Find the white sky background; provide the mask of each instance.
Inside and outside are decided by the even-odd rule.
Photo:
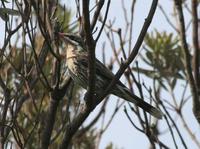
[[[111,141],[115,146],[120,148],[129,149],[138,148],[145,149],[149,147],[149,143],[146,137],[141,133],[136,130],[130,123],[125,115],[123,111],[123,106],[117,114],[112,122],[110,126],[104,134],[100,145],[100,149],[104,149],[106,145],[108,145]],[[145,19],[148,14],[149,9],[152,1],[148,0],[138,0],[136,3],[134,19],[133,36],[133,45],[138,36]],[[110,6],[111,6],[109,11],[108,20],[116,19],[114,27],[117,29],[122,28],[123,33],[124,22],[124,18],[123,13],[121,7],[121,0],[112,0]],[[159,31],[163,31],[174,32],[174,31],[169,25],[162,14],[158,8],[148,31],[151,31],[155,29]],[[193,116],[191,116],[192,109],[191,106],[192,102],[188,102],[186,106],[188,109],[184,108],[184,115],[189,126],[193,128],[194,134],[200,131],[197,123]],[[109,103],[107,107],[107,112],[106,119],[107,121],[110,117],[111,112],[113,112],[116,102],[116,98],[112,98]],[[172,0],[160,0],[160,3],[163,7],[166,12],[172,12]],[[170,148],[175,148],[172,139],[170,135],[165,135],[161,138],[163,142],[170,146]],[[96,55],[101,61],[101,51],[102,50],[98,51],[103,41],[108,40],[103,34],[96,49]],[[188,142],[192,140],[188,136],[184,129],[182,129],[182,135],[188,137],[185,137],[186,143],[191,145],[189,147],[194,149],[198,147],[192,142]],[[74,0],[62,0],[67,4],[66,6],[71,8],[75,16],[76,8],[74,4]],[[125,1],[128,14],[130,17],[130,8],[131,6],[129,0]],[[2,20],[0,20],[0,29],[1,33],[5,32],[4,31],[4,24]],[[2,45],[2,43],[4,35],[5,34],[0,34],[0,48]],[[89,118],[90,120],[95,114],[99,108],[96,108]],[[161,122],[160,125],[161,128],[166,127],[164,124],[166,122]],[[151,81],[145,81],[147,86],[151,86]],[[107,56],[112,56],[112,51],[108,49],[107,51],[110,51]],[[176,91],[177,91],[176,95],[178,96],[179,90],[183,90],[177,87]],[[170,98],[167,94],[164,98],[171,100],[171,96]],[[181,142],[177,138],[178,145],[181,146]],[[138,65],[141,65],[140,60]],[[115,71],[118,69],[116,68],[113,70]],[[142,80],[146,79],[145,76]],[[96,125],[99,126],[100,122]],[[133,114],[132,118],[135,116]],[[189,34],[192,32],[188,32]],[[179,122],[179,120],[176,121]]]

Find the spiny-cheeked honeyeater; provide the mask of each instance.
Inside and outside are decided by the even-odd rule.
[[[87,89],[88,83],[88,53],[82,38],[76,35],[65,33],[59,33],[59,36],[63,39],[66,44],[67,48],[66,49],[66,59],[68,70],[70,75],[74,81],[76,83],[83,87],[85,89]],[[149,104],[137,96],[135,95],[119,80],[113,87],[110,91],[110,94],[113,94],[128,101],[133,103],[141,108],[145,111],[157,118],[162,118],[163,114],[162,112]],[[104,87],[109,84],[112,80],[114,76],[114,74],[102,63],[101,63],[97,58],[95,62],[96,66],[96,81],[95,88],[97,92],[102,91],[106,88]]]

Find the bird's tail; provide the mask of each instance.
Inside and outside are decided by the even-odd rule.
[[[133,103],[137,106],[138,106],[143,109],[143,110],[147,112],[153,116],[159,119],[161,119],[164,114],[158,109],[149,104],[137,96],[133,94],[124,86],[119,86],[118,84],[117,90],[115,90],[113,94],[128,101]]]

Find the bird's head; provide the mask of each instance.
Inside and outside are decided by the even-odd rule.
[[[59,32],[58,34],[61,39],[67,44],[71,44],[72,46],[76,46],[84,48],[84,44],[83,39],[79,36],[73,34],[67,33],[63,33]]]

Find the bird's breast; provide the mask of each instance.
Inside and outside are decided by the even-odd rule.
[[[68,45],[66,56],[67,62],[66,60],[68,68],[68,69],[73,72],[76,72],[77,71],[77,67],[75,63],[76,63],[77,59],[76,61],[77,56],[75,52],[75,47],[73,46]]]
[[[78,68],[76,64],[76,60],[77,62],[76,58],[70,57],[72,58],[68,58],[67,61],[67,66],[70,71],[74,73],[76,73]]]
[[[72,58],[76,57],[76,47],[69,45],[68,44],[67,53],[66,51],[66,56],[67,60]]]

